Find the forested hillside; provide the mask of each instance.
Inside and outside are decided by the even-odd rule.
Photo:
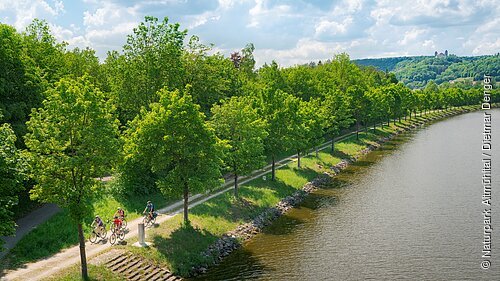
[[[389,71],[395,74],[398,80],[402,82],[410,88],[423,88],[428,82],[432,80],[438,85],[451,83],[464,88],[468,88],[476,86],[477,82],[482,80],[484,73],[494,77],[496,81],[500,81],[500,56],[497,54],[490,56],[464,57],[459,57],[454,55],[433,57],[435,56],[403,57],[372,59],[368,59],[354,60],[358,65],[373,66],[383,71]]]

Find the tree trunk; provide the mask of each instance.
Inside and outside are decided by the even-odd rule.
[[[335,140],[334,142],[334,138],[332,135],[331,144],[331,152],[333,155],[334,151],[334,146]]]
[[[82,279],[85,280],[89,280],[87,268],[86,252],[85,247],[85,240],[83,232],[82,224],[78,222],[78,231],[79,241],[80,251],[81,263],[81,267]]]
[[[376,121],[374,121],[373,126],[373,131],[375,134],[376,130]]]
[[[315,147],[316,158],[320,157],[318,155],[318,146],[315,146]]]
[[[188,187],[188,183],[186,181],[184,184],[183,196],[184,198],[184,221],[185,225],[187,225],[189,224],[188,211],[188,203],[189,205],[188,198],[189,191]]]
[[[357,118],[356,121],[356,139],[359,140],[359,122]]]
[[[235,172],[234,179],[234,197],[237,198],[238,198],[238,176]]]
[[[398,119],[399,123],[401,123],[401,116],[399,116]]]
[[[300,163],[301,157],[300,152],[301,151],[297,150],[297,159],[298,159],[297,163],[297,167],[300,168],[301,168],[301,161]]]
[[[271,180],[274,181],[275,179],[275,157],[273,154],[272,159],[272,175]]]

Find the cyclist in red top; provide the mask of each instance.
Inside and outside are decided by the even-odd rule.
[[[120,230],[122,226],[122,221],[118,216],[114,216],[114,220],[113,221],[115,229],[116,230]]]

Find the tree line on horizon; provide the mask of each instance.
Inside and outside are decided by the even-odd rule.
[[[284,68],[273,62],[256,69],[252,43],[228,57],[211,51],[213,46],[204,44],[195,36],[189,38],[179,24],[146,16],[144,21],[134,28],[121,51],[109,51],[106,60],[101,64],[91,48],[69,50],[66,43],[56,41],[45,21],[35,20],[21,34],[9,25],[0,24],[0,171],[2,175],[0,189],[0,235],[11,235],[15,229],[13,209],[21,195],[29,193],[32,200],[55,203],[68,210],[77,225],[82,257],[82,275],[86,276],[83,224],[92,212],[92,201],[98,198],[101,183],[95,179],[114,172],[119,182],[115,191],[125,196],[160,192],[167,197],[181,196],[184,200],[184,221],[188,224],[188,195],[217,188],[222,181],[222,175],[231,175],[235,180],[234,193],[238,197],[238,178],[260,168],[268,161],[272,164],[271,180],[275,180],[275,163],[284,152],[296,152],[299,160],[310,149],[329,140],[334,151],[334,139],[343,129],[381,126],[425,111],[481,103],[482,89],[441,88],[431,82],[422,90],[412,90],[397,80],[394,74],[356,65],[345,53],[335,55],[328,62],[311,65],[300,65]],[[492,102],[500,102],[499,90],[493,90]]]
[[[389,71],[395,74],[397,79],[410,88],[417,89],[425,88],[426,85],[432,81],[437,84],[442,88],[458,88],[467,89],[481,87],[484,74],[491,76],[498,82],[500,78],[500,52],[496,54],[470,57],[464,56],[458,56],[451,54],[447,56],[425,56],[399,57],[372,59],[362,59],[354,60],[358,65],[371,66],[383,71]]]

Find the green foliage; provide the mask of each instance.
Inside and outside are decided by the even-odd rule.
[[[500,81],[500,56],[498,54],[490,56],[464,57],[458,57],[454,55],[450,55],[446,57],[431,57],[427,56],[384,58],[378,59],[367,59],[355,60],[354,62],[360,65],[369,66],[373,66],[383,71],[390,71],[394,73],[398,79],[410,88],[424,88],[428,82],[434,81],[438,84],[451,83],[457,86],[468,89],[474,86],[473,81],[481,81],[484,74],[490,75],[494,77],[496,81]]]
[[[213,129],[204,121],[204,115],[199,110],[199,106],[193,103],[192,98],[188,93],[189,87],[183,92],[178,91],[171,92],[165,89],[159,92],[159,102],[150,105],[151,111],[143,112],[141,116],[134,119],[126,133],[125,156],[125,162],[136,155],[140,155],[147,163],[153,173],[157,176],[156,184],[165,195],[178,195],[183,193],[186,197],[186,190],[193,192],[199,192],[214,188],[220,184],[221,149]]]
[[[117,157],[118,145],[117,136],[118,122],[112,115],[113,109],[110,103],[105,101],[102,94],[84,77],[77,80],[69,79],[61,79],[54,89],[48,90],[46,94],[47,98],[43,103],[43,107],[33,111],[28,126],[29,133],[25,137],[26,144],[30,152],[31,176],[37,183],[32,191],[32,198],[44,202],[51,202],[68,209],[73,219],[79,223],[89,213],[90,201],[99,184],[94,178],[101,176],[109,172],[112,165]]]
[[[41,71],[41,76],[51,85],[55,83],[61,79],[66,66],[63,57],[64,51],[65,53],[67,43],[58,43],[55,38],[51,33],[48,23],[44,20],[34,19],[32,23],[27,27],[25,32],[24,41],[27,51],[29,57],[32,58],[35,64]]]
[[[326,94],[321,106],[320,111],[322,116],[323,124],[322,124],[326,134],[330,136],[332,139],[339,134],[340,130],[348,127],[352,122],[350,104],[350,97],[344,93],[340,91],[330,90]]]
[[[41,104],[42,98],[41,92],[43,87],[39,71],[37,70],[33,61],[28,55],[24,46],[23,37],[15,31],[15,29],[7,25],[0,24],[0,110],[3,114],[0,123],[6,122],[10,123],[17,136],[17,147],[24,147],[22,137],[26,131],[25,125],[31,108],[37,107]]]
[[[394,57],[390,58],[368,59],[359,59],[352,61],[358,65],[363,66],[372,66],[377,68],[378,70],[383,71],[393,71],[396,66],[399,62],[404,61],[410,59],[407,57]]]
[[[264,149],[264,141],[267,136],[266,126],[266,122],[259,117],[257,110],[252,107],[251,100],[247,97],[232,97],[221,105],[212,107],[212,114],[211,123],[217,135],[226,145],[225,153],[223,159],[226,167],[235,177],[245,175],[263,166],[265,162]],[[235,189],[237,189],[237,182],[235,182]]]
[[[17,204],[18,200],[17,193],[23,189],[22,182],[26,168],[24,164],[24,160],[15,146],[16,136],[8,124],[2,124],[0,127],[0,236],[5,236],[14,234],[15,230],[15,224],[12,209]],[[4,243],[3,239],[0,239],[0,251]]]
[[[182,79],[184,72],[182,65],[182,56],[183,44],[187,31],[181,30],[178,23],[170,24],[167,17],[160,24],[157,18],[148,16],[139,24],[127,38],[127,42],[123,47],[123,55],[113,52],[109,53],[106,61],[107,67],[112,72],[107,76],[111,87],[112,96],[117,105],[122,123],[132,120],[140,111],[141,107],[148,108],[150,103],[158,101],[156,92],[163,88],[174,89],[182,87]]]
[[[272,91],[272,87],[264,89],[261,93],[261,98],[260,102],[261,114],[264,119],[267,123],[268,136],[265,143],[265,147],[266,153],[272,157],[273,161],[273,168],[275,164],[276,156],[283,152],[293,148],[294,142],[294,132],[299,129],[300,123],[297,117],[297,113],[300,107],[300,100],[297,98],[280,90]],[[275,176],[273,172],[272,179],[274,180]]]
[[[241,86],[238,78],[237,71],[232,62],[227,58],[218,53],[211,55],[207,55],[211,48],[200,43],[198,37],[192,36],[183,57],[183,61],[185,72],[183,85],[191,84],[190,93],[195,103],[201,106],[201,110],[206,114],[210,114],[210,110],[213,105],[226,98],[237,95]]]

